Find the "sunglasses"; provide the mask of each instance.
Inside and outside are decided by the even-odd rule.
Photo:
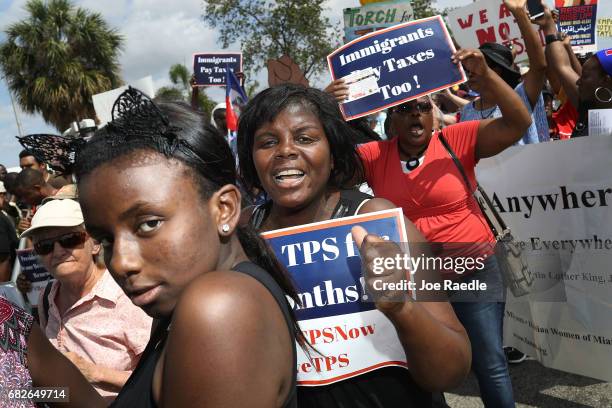
[[[54,248],[56,242],[58,242],[63,248],[68,249],[73,249],[82,244],[86,241],[87,237],[87,232],[74,232],[62,235],[58,237],[53,238],[40,241],[34,244],[34,248],[35,252],[39,255],[46,255],[52,252]]]
[[[414,104],[416,105],[404,104],[400,105],[394,108],[394,112],[401,113],[407,113],[412,112],[416,109],[420,113],[428,113],[433,110],[433,106],[431,102],[427,101],[428,102],[421,102]]]

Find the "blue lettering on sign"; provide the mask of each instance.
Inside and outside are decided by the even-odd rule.
[[[266,239],[281,262],[286,266],[296,285],[301,307],[291,302],[298,320],[304,320],[366,311],[375,309],[374,303],[368,301],[361,272],[361,263],[358,250],[352,238],[351,229],[354,225],[361,225],[369,232],[397,242],[401,241],[397,217],[392,213],[389,217],[375,220],[362,221],[311,231],[301,232]]]
[[[328,56],[328,61],[333,79],[343,78],[357,71],[372,69],[378,85],[378,91],[341,104],[342,113],[346,119],[354,119],[460,83],[466,80],[464,73],[461,68],[451,62],[454,48],[443,21],[439,15],[421,20],[400,24],[393,27],[363,36],[345,45]]]

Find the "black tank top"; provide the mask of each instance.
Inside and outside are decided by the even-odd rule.
[[[365,201],[366,201],[374,197],[356,190],[340,190],[340,198],[332,213],[331,219],[340,218],[355,215]],[[255,207],[251,216],[250,223],[258,232],[268,216],[272,206],[272,201],[268,201],[262,205]]]
[[[447,407],[442,393],[431,393],[422,389],[414,380],[409,371],[401,367],[384,367],[374,371],[324,386],[297,386],[298,404],[300,408],[406,408]],[[364,202],[373,197],[356,190],[341,190],[340,199],[332,214],[332,219],[355,215]],[[255,208],[251,218],[252,225],[258,230],[269,214],[273,202],[269,201],[264,204]]]
[[[164,348],[172,317],[160,321],[151,337],[136,368],[111,406],[118,408],[156,408],[157,406],[154,400],[152,385],[156,365]],[[279,304],[289,330],[293,352],[293,375],[291,389],[283,408],[297,408],[296,382],[297,374],[297,361],[296,344],[289,304],[282,289],[267,272],[252,262],[243,262],[233,267],[233,270],[249,275],[265,286]]]

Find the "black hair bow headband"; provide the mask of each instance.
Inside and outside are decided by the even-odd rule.
[[[172,126],[167,118],[147,95],[135,88],[128,87],[117,99],[113,105],[111,113],[113,120],[106,125],[112,135],[110,141],[112,145],[124,142],[133,138],[150,138],[156,141],[162,149],[162,153],[169,156],[181,145],[183,144],[176,133],[182,130],[180,127]]]
[[[50,134],[32,134],[21,137],[17,137],[20,144],[35,157],[41,162],[48,164],[52,169],[63,175],[71,174],[74,166],[76,151],[87,142],[81,138],[71,138]]]

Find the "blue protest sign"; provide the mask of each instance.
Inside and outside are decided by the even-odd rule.
[[[40,262],[37,255],[32,248],[28,249],[17,250],[17,256],[21,267],[21,271],[31,283],[31,289],[27,294],[28,300],[31,305],[36,306],[41,292],[46,287],[48,280],[52,278],[50,274]]]
[[[451,57],[455,50],[451,38],[441,17],[435,16],[401,24],[371,33],[350,42],[327,56],[329,67],[333,80],[343,78],[349,86],[349,97],[340,107],[344,117],[348,120],[367,115],[439,90],[467,81],[463,68],[452,63]]]
[[[195,85],[200,86],[224,86],[226,79],[226,67],[228,66],[234,72],[242,72],[242,53],[196,53],[193,58],[193,70],[195,78]]]
[[[263,234],[275,252],[279,260],[285,265],[297,284],[304,306],[295,312],[299,320],[371,310],[375,307],[372,302],[360,302],[365,293],[361,283],[361,266],[358,249],[352,240],[351,229],[354,225],[361,225],[370,233],[387,237],[396,242],[405,242],[403,219],[401,211],[392,210],[307,225],[270,232]]]
[[[385,315],[375,308],[375,304],[368,299],[361,274],[361,264],[358,249],[352,239],[351,228],[359,224],[369,232],[397,242],[407,242],[402,209],[394,209],[267,232],[262,234],[291,275],[296,286],[301,306],[292,304],[302,332],[310,344],[318,351],[317,355],[308,356],[298,346],[298,384],[312,386],[325,385],[386,366],[407,367],[407,361],[395,328]]]

